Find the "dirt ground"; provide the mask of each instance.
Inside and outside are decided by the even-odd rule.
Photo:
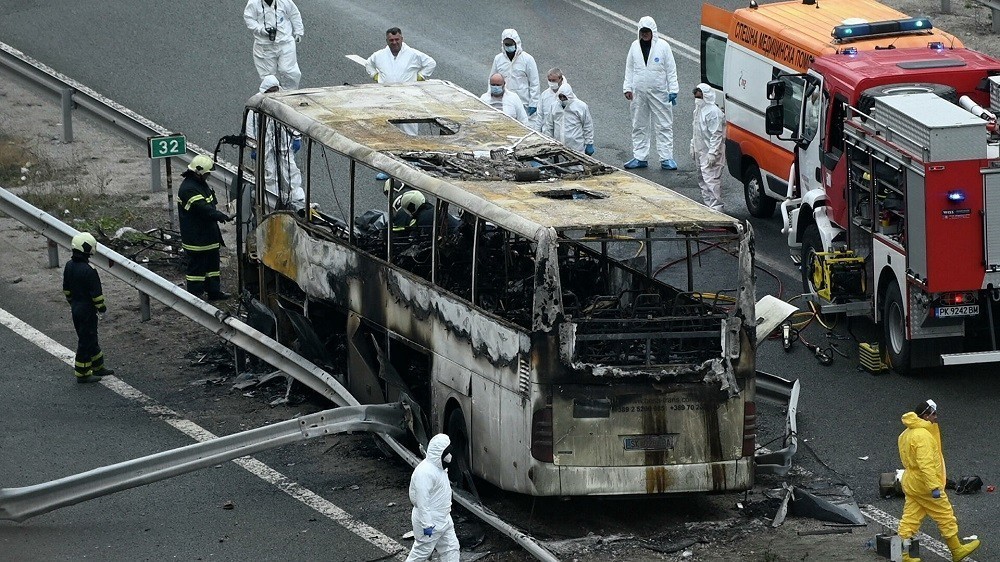
[[[708,561],[877,560],[867,543],[881,529],[879,525],[836,531],[816,520],[791,518],[777,530],[769,525],[777,503],[764,494],[775,482],[766,482],[748,494],[688,498],[615,504],[578,498],[570,504],[513,496],[485,488],[481,490],[488,505],[503,517],[538,536],[552,540],[552,549],[567,560],[699,560]],[[135,253],[159,274],[180,284],[184,280],[179,260],[168,252],[137,252],[137,244],[108,240],[125,226],[141,231],[169,227],[166,192],[150,192],[149,165],[144,148],[78,115],[74,120],[75,143],[63,145],[58,101],[8,79],[0,80],[0,184],[75,227],[104,234],[98,239],[127,254]],[[137,292],[105,273],[102,277],[111,312],[109,320],[101,325],[101,336],[111,364],[126,380],[217,434],[226,434],[329,407],[310,396],[298,395],[293,405],[269,405],[284,394],[282,384],[244,391],[232,391],[234,373],[230,350],[208,337],[205,331],[161,304],[152,302],[152,320],[139,324]],[[318,471],[335,456],[337,465],[354,475],[354,481],[364,481],[404,498],[408,471],[400,461],[388,461],[369,437],[342,436],[314,442],[272,457],[290,467],[289,475]],[[60,290],[61,270],[46,268],[46,240],[7,217],[0,217],[0,290],[15,293],[22,302],[44,302],[48,306],[64,306]],[[955,15],[941,15],[939,0],[886,0],[910,14],[929,14],[937,27],[954,32],[969,46],[1000,57],[1000,39],[989,32],[989,11],[957,0],[951,4]],[[529,560],[506,539],[488,533],[482,549],[494,552],[483,560]],[[223,254],[224,288],[236,290],[231,256]],[[57,318],[41,329],[67,330],[67,317]],[[459,532],[476,533],[476,524],[461,523]],[[151,377],[131,381],[128,373],[142,373]]]

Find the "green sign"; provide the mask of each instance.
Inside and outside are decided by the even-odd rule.
[[[186,146],[186,139],[184,135],[177,134],[168,136],[148,137],[148,149],[149,157],[153,159],[165,158],[184,155],[187,151]]]

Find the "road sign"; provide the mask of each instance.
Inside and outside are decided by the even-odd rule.
[[[166,158],[183,155],[187,152],[186,145],[186,139],[184,135],[177,134],[165,136],[148,137],[148,152],[149,158],[155,159],[160,158]]]

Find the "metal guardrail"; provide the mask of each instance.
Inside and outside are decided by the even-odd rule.
[[[345,407],[323,411],[294,419],[102,467],[48,482],[19,488],[0,488],[0,519],[22,522],[32,517],[95,498],[174,477],[234,459],[277,447],[325,435],[356,431],[369,431],[404,436],[410,410],[401,403]]]
[[[32,82],[61,96],[63,112],[63,142],[72,142],[72,109],[77,106],[86,110],[95,116],[115,125],[143,145],[148,137],[167,135],[174,132],[142,116],[73,79],[30,57],[11,46],[0,42],[0,65]],[[216,188],[228,189],[236,176],[236,165],[221,160],[216,162],[210,181]],[[212,153],[195,144],[187,143],[187,154],[177,157],[187,165],[198,153],[212,157]],[[159,160],[151,160],[154,189],[159,183]]]
[[[994,33],[1000,33],[1000,1],[994,0],[974,0],[978,3],[991,10],[992,25],[991,30]]]

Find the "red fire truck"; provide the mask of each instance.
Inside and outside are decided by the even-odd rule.
[[[830,49],[809,57],[805,70],[778,65],[764,89],[771,105],[762,111],[764,134],[757,140],[770,145],[775,153],[791,153],[780,210],[792,257],[800,265],[804,289],[827,311],[872,315],[883,330],[886,362],[899,373],[934,366],[1000,361],[1000,163],[995,113],[1000,107],[1000,60],[932,39],[923,47],[896,47],[898,36],[930,35],[933,25],[925,18],[872,22],[854,18],[830,28]],[[728,142],[726,155],[731,171],[740,168],[753,143]],[[739,59],[726,50],[723,82],[738,85]],[[727,121],[744,110],[726,90]],[[866,41],[864,50],[854,46],[855,41]],[[751,31],[744,30],[743,37],[753,39]],[[779,33],[767,45],[783,39]]]

